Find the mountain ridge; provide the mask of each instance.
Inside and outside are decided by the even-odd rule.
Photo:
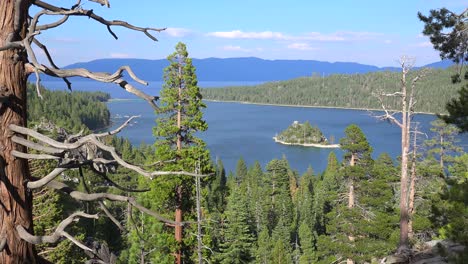
[[[269,60],[252,57],[241,57],[237,58],[218,58],[192,59],[193,63],[197,70],[198,81],[278,81],[313,75],[326,76],[333,74],[357,74],[381,71],[398,71],[399,67],[381,67],[353,62],[331,62],[312,60],[287,60],[281,59]],[[106,72],[113,72],[123,65],[129,65],[137,76],[141,79],[149,81],[163,81],[163,70],[168,64],[167,59],[158,59],[154,60],[146,59],[122,58],[106,58],[104,59],[98,59],[87,62],[74,63],[64,67],[64,69],[75,68],[86,68],[91,71]],[[422,67],[441,68],[446,68],[453,64],[449,61],[438,61]],[[50,77],[44,76],[43,80],[52,80]]]

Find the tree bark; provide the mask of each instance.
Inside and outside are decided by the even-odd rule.
[[[349,186],[348,201],[348,208],[350,209],[354,208],[355,202],[354,186],[354,182],[351,178]],[[351,167],[355,165],[356,159],[356,154],[353,153],[351,156],[350,161],[350,165]],[[354,242],[355,241],[355,237],[351,235],[348,235],[348,238],[350,242]],[[346,261],[347,264],[354,264],[354,262],[353,260],[348,258]]]
[[[401,167],[400,190],[400,236],[399,245],[397,251],[400,253],[407,250],[409,248],[408,237],[408,222],[409,218],[408,213],[408,162],[409,140],[410,119],[408,117],[407,94],[406,74],[407,72],[404,67],[401,82],[402,88],[401,93],[402,91],[402,124],[401,128],[402,132],[402,137],[401,144],[402,150]]]
[[[412,163],[411,169],[410,184],[410,189],[409,187],[410,193],[409,192],[408,211],[409,216],[408,229],[408,237],[409,239],[413,238],[414,233],[413,230],[413,216],[415,212],[414,205],[415,196],[415,192],[416,172],[416,155],[417,151],[416,147],[417,139],[417,135],[415,131],[413,142]]]
[[[0,253],[0,263],[6,264],[15,263],[38,263],[37,256],[33,245],[21,239],[16,231],[16,226],[21,225],[29,232],[33,234],[32,207],[32,193],[26,190],[25,182],[30,179],[29,169],[27,160],[14,158],[11,153],[15,149],[26,153],[25,148],[12,142],[12,133],[7,127],[11,124],[26,126],[26,83],[28,74],[24,66],[26,62],[26,54],[22,50],[10,50],[0,51],[0,96],[10,98],[0,108],[0,230],[6,240],[6,245]],[[30,5],[29,1],[21,1],[3,0],[0,3],[0,46],[4,46],[9,35],[13,34],[13,41],[24,38],[26,34],[28,9]],[[15,13],[20,17],[15,18]]]

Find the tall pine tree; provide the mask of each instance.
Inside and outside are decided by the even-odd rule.
[[[196,171],[200,173],[207,173],[212,171],[212,167],[209,153],[204,142],[195,136],[195,132],[207,130],[208,126],[203,119],[202,109],[207,107],[202,101],[202,96],[197,85],[197,79],[192,61],[188,56],[186,45],[179,42],[175,48],[175,52],[167,57],[170,64],[164,71],[164,83],[161,92],[158,112],[160,116],[157,120],[157,125],[154,129],[154,134],[157,138],[155,145],[158,161],[163,162],[163,170],[175,170]],[[158,179],[152,183],[155,192],[168,193],[164,195],[171,201],[166,201],[163,208],[175,211],[175,220],[179,222],[189,219],[192,215],[182,215],[193,211],[194,204],[192,195],[195,187],[193,179],[186,176],[174,176],[168,178]],[[182,254],[186,260],[190,252],[189,245],[184,245],[182,225],[175,225],[175,238],[179,245],[179,250],[175,253],[177,263],[181,263]]]

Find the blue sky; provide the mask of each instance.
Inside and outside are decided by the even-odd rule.
[[[198,0],[161,1],[157,0],[123,1],[113,0],[109,9],[87,1],[82,1],[85,9],[94,9],[95,13],[107,19],[125,20],[137,26],[167,28],[165,32],[157,34],[158,42],[154,42],[141,33],[122,28],[112,27],[119,37],[116,41],[107,31],[106,27],[81,16],[70,20],[62,27],[42,32],[38,37],[49,49],[59,66],[102,58],[132,58],[161,59],[172,53],[176,43],[180,41],[186,43],[191,57],[200,58],[257,57],[267,59],[305,59],[335,62],[340,61],[356,62],[380,66],[396,66],[397,59],[402,55],[412,56],[416,58],[416,65],[422,65],[439,60],[438,52],[434,51],[428,39],[420,34],[424,25],[417,19],[417,11],[428,14],[429,10],[444,7],[459,13],[467,6],[467,0],[394,0],[390,1],[366,0],[329,0],[325,1],[303,0],[278,1],[274,0],[220,0],[214,1]],[[59,6],[70,7],[76,1],[50,0],[49,2]],[[45,18],[41,22],[45,23],[52,20]],[[30,9],[32,15],[38,9]]]

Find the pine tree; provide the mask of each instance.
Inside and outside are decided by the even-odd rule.
[[[206,107],[202,100],[192,60],[188,56],[186,45],[179,42],[176,46],[176,51],[167,57],[170,64],[164,71],[164,82],[161,94],[158,112],[160,116],[157,120],[157,125],[154,129],[154,134],[157,138],[155,145],[156,151],[156,156],[163,164],[163,170],[175,170],[196,171],[200,173],[208,173],[212,171],[210,156],[205,143],[194,135],[197,131],[207,131],[207,125],[203,118],[202,109]],[[175,211],[175,220],[180,222],[184,220],[183,213],[189,213],[193,207],[192,193],[194,193],[194,184],[192,178],[184,176],[173,176],[169,178],[157,179],[150,184],[154,187],[153,192],[159,192],[160,198],[165,198],[166,204],[160,207],[165,209],[170,208]],[[175,225],[175,238],[179,245],[179,250],[176,254],[176,262],[180,264],[182,255],[189,255],[188,245],[184,245],[182,241],[183,235],[182,226]],[[191,216],[187,214],[186,219]]]
[[[244,181],[247,176],[247,171],[248,173],[247,166],[243,158],[242,157],[238,160],[236,168],[236,181],[239,186],[241,182]]]
[[[434,137],[424,142],[424,145],[431,148],[428,154],[436,155],[438,157],[441,169],[445,169],[445,164],[448,160],[450,163],[450,157],[449,153],[461,152],[462,149],[454,144],[456,141],[455,136],[458,134],[459,130],[456,126],[452,125],[446,123],[440,119],[431,122],[432,127],[430,130],[435,133]]]
[[[226,220],[226,227],[224,235],[224,241],[221,246],[220,263],[224,264],[247,263],[253,259],[254,254],[253,249],[254,241],[249,224],[247,202],[245,195],[246,194],[241,192],[240,188],[235,188],[232,192],[228,199],[228,204],[225,212]]]
[[[418,17],[425,25],[422,33],[426,36],[429,36],[430,40],[433,45],[434,49],[438,50],[442,59],[449,59],[458,64],[458,70],[456,74],[452,76],[452,82],[455,83],[465,82],[464,84],[458,92],[458,98],[453,99],[447,103],[446,108],[450,115],[446,116],[439,116],[445,121],[449,123],[454,124],[460,128],[462,132],[468,132],[468,83],[466,83],[468,79],[468,72],[464,66],[468,59],[468,39],[466,31],[468,20],[468,8],[461,13],[457,14],[445,8],[437,10],[430,10],[430,16],[425,16],[418,11]]]

